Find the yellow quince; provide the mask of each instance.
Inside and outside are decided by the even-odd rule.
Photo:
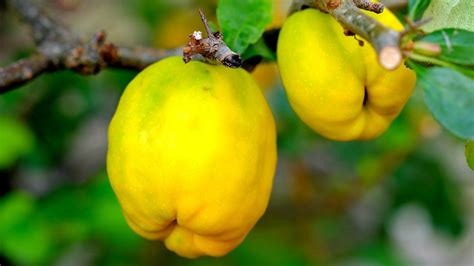
[[[109,144],[107,158],[107,169],[110,181],[128,223],[135,232],[148,239],[164,240],[166,247],[180,255],[191,258],[203,255],[218,256],[224,255],[239,245],[264,212],[269,200],[276,163],[276,133],[274,119],[261,91],[248,73],[241,69],[234,69],[193,61],[185,65],[180,57],[170,57],[154,64],[144,70],[131,81],[121,98],[109,129]]]
[[[292,108],[303,121],[318,133],[330,139],[342,141],[371,139],[377,137],[387,129],[392,121],[400,112],[411,94],[415,84],[415,74],[403,65],[392,71],[385,70],[378,63],[376,53],[367,41],[362,48],[353,37],[348,37],[343,34],[343,29],[332,16],[313,9],[307,9],[290,16],[283,25],[278,41],[277,52],[277,58],[283,84]],[[390,11],[386,10],[381,14],[366,13],[386,26],[401,31],[402,25]]]

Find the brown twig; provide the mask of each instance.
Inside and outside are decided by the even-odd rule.
[[[28,58],[24,59],[3,68],[0,68],[0,93],[9,91],[36,77],[44,72],[48,69],[49,60],[44,56],[40,54],[36,54]]]
[[[422,19],[418,21],[412,21],[408,16],[404,16],[404,20],[406,21],[407,25],[407,27],[401,32],[401,36],[404,36],[411,33],[414,33],[422,35],[426,34],[420,27],[430,22],[431,20],[431,18],[430,17]]]
[[[374,12],[375,13],[382,13],[384,9],[384,5],[379,3],[371,2],[371,0],[353,0],[354,3],[358,8]]]
[[[378,55],[378,59],[381,66],[389,70],[393,70],[401,64],[403,58],[400,47],[401,33],[386,27],[376,20],[361,12],[354,2],[362,2],[366,0],[295,0],[290,10],[290,13],[296,12],[305,6],[316,8],[331,15],[341,24],[344,29],[356,34],[371,43]]]
[[[219,32],[211,32],[207,19],[201,9],[199,11],[201,18],[206,30],[207,38],[203,39],[202,37],[202,33],[197,31],[190,35],[188,44],[183,48],[183,59],[185,63],[187,63],[192,60],[205,61],[211,63],[220,63],[228,67],[235,68],[242,66],[242,60],[239,54],[235,53],[227,46],[223,40],[223,35]]]
[[[181,54],[181,49],[167,50],[160,50],[148,48],[131,48],[119,47],[111,43],[106,42],[106,35],[104,31],[98,31],[90,40],[85,42],[68,29],[56,21],[43,10],[29,0],[7,0],[10,7],[16,10],[25,22],[30,25],[33,39],[37,47],[37,53],[28,58],[24,59],[0,69],[0,93],[5,93],[26,83],[41,74],[47,72],[68,69],[84,75],[90,75],[95,74],[107,67],[134,69],[139,70],[163,58],[168,56]]]

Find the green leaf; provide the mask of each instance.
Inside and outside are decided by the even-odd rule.
[[[249,46],[242,55],[243,60],[256,56],[260,56],[265,59],[270,61],[274,61],[276,60],[276,56],[274,52],[267,46],[262,38],[260,38],[256,43]]]
[[[272,0],[242,0],[238,1],[230,0],[220,0],[217,10],[217,17],[222,31],[224,35],[224,39],[228,46],[237,53],[241,53],[245,51],[248,46],[258,41],[267,25],[271,23],[272,15]]]
[[[459,65],[450,63],[439,59],[434,57],[426,56],[420,54],[412,53],[410,54],[409,55],[409,60],[406,61],[408,65],[414,67],[417,72],[422,70],[426,68],[425,66],[430,65],[440,66],[452,69],[463,74],[472,79],[474,79],[474,69],[473,69]],[[421,63],[422,65],[418,64]],[[419,63],[414,63],[417,62]]]
[[[465,154],[468,166],[473,170],[474,170],[474,141],[467,141],[466,143],[465,150]]]
[[[474,91],[473,80],[460,73],[448,68],[443,68],[437,67],[426,69],[416,65],[414,68],[417,73],[418,80],[417,81],[424,91],[425,101],[433,115],[441,124],[455,135],[465,139],[474,139]]]
[[[419,20],[423,15],[423,14],[428,6],[430,4],[431,0],[409,0],[408,3],[408,14],[411,20]]]
[[[34,138],[32,132],[25,125],[11,117],[4,116],[2,117],[0,116],[0,160],[0,168],[6,168],[10,166],[20,157],[24,155],[30,151],[33,147]]]
[[[423,19],[431,18],[431,21],[422,27],[423,30],[430,32],[441,29],[446,28],[456,28],[474,31],[474,23],[472,23],[472,14],[474,14],[474,5],[472,4],[472,0],[458,0],[454,1],[440,0],[431,0],[430,4],[423,14]]]
[[[438,58],[448,62],[469,66],[474,66],[474,32],[464,30],[456,29],[444,29],[442,30],[436,31],[422,38],[421,41],[424,41],[438,44],[441,48],[441,53]]]

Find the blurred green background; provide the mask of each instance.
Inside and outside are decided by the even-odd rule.
[[[277,121],[279,160],[272,197],[267,212],[238,248],[223,258],[183,259],[166,250],[161,242],[146,241],[133,233],[126,224],[105,172],[105,157],[107,145],[107,127],[121,93],[137,72],[120,70],[107,70],[94,77],[85,77],[66,71],[43,75],[22,88],[0,96],[0,265],[395,265],[474,265],[474,179],[464,160],[464,144],[441,128],[425,108],[420,89],[416,91],[404,110],[384,135],[374,141],[339,143],[323,139],[306,127],[294,114],[288,104],[274,63],[266,63],[259,66],[253,74],[267,96]],[[197,13],[197,7],[203,8],[211,21],[215,21],[215,1],[184,0],[180,1],[72,0],[45,0],[39,1],[64,23],[86,37],[104,28],[113,43],[131,46],[139,45],[169,48],[183,45],[192,31],[203,30]],[[23,25],[11,11],[3,8],[0,12],[0,64],[4,65],[32,53],[34,49],[27,26]],[[282,23],[288,1],[274,1],[274,28]]]

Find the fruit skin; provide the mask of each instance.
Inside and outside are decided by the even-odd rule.
[[[180,255],[191,258],[203,255],[223,256],[241,243],[246,235],[265,211],[269,199],[276,163],[276,128],[271,112],[260,90],[248,73],[241,69],[232,69],[193,61],[185,65],[180,57],[172,57],[158,62],[142,71],[126,88],[109,128],[109,145],[107,157],[107,170],[111,184],[124,212],[127,222],[134,231],[145,238],[164,240],[166,247]]]
[[[279,36],[277,48],[277,58],[283,83],[292,108],[305,123],[320,134],[330,139],[342,141],[371,139],[377,137],[387,129],[391,122],[399,113],[411,94],[415,84],[416,75],[402,64],[395,71],[387,71],[378,64],[376,53],[369,43],[365,41],[364,47],[360,47],[354,38],[345,36],[342,27],[329,15],[313,9],[308,9],[297,13],[289,17],[283,26]],[[386,10],[381,14],[366,13],[383,24],[396,30],[402,29],[402,25],[390,11]]]

